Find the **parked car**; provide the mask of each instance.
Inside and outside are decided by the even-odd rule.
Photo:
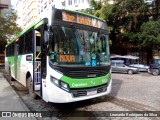
[[[149,71],[152,75],[156,76],[160,74],[160,59],[156,59],[152,60],[149,70]]]
[[[143,72],[145,71],[148,72],[149,70],[149,66],[142,64],[131,64],[128,66],[134,67],[140,69],[138,70]]]
[[[123,59],[122,61],[120,60],[112,60],[111,63],[112,72],[125,73],[131,74],[136,73],[138,73],[138,68],[136,68],[125,65]]]

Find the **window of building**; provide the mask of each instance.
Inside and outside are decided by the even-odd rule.
[[[68,5],[72,5],[72,0],[68,0]]]
[[[38,14],[40,14],[40,8],[38,11]]]
[[[43,12],[43,5],[41,8],[41,12]]]
[[[88,3],[90,3],[90,0],[87,0]]]
[[[74,0],[75,5],[77,2],[77,0]]]
[[[47,2],[45,2],[44,7],[45,10],[47,7]]]

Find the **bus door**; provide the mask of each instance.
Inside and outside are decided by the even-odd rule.
[[[46,77],[46,51],[44,41],[44,33],[45,25],[46,24],[42,25],[39,27],[35,28],[34,37],[34,51],[33,58],[34,56],[33,61],[33,89],[35,92],[37,94],[42,97],[43,97],[42,94],[43,89],[42,86],[42,79],[44,80]]]
[[[34,88],[35,92],[39,94],[40,96],[41,81],[42,81],[41,74],[41,53],[42,55],[41,50],[41,36],[40,32],[39,32],[35,30],[34,46],[34,76],[33,74],[34,80],[33,79],[34,83]]]

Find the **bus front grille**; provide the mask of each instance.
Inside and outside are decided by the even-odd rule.
[[[85,78],[92,78],[99,77],[107,75],[110,71],[110,65],[104,66],[88,67],[70,67],[58,66],[54,66],[50,63],[51,66],[56,70],[62,73],[64,74],[62,75],[72,78],[82,79]]]
[[[108,84],[104,85],[97,87],[85,89],[72,89],[70,90],[74,98],[75,97],[80,97],[90,95],[87,93],[94,91],[94,95],[95,94],[101,93],[107,91],[107,88]]]
[[[71,70],[67,72],[66,73],[65,75],[72,78],[79,78],[77,79],[86,78],[91,78],[104,76],[109,73],[109,69],[104,68],[98,69],[94,69],[96,68],[92,69],[83,70],[85,69],[74,70]]]

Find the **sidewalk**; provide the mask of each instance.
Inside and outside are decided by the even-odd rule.
[[[2,73],[0,73],[0,114],[1,114],[0,116],[2,116],[2,112],[5,111],[14,111],[12,112],[17,111],[21,112],[26,111],[31,111],[28,108],[19,97],[12,87],[10,85],[6,79],[4,78]],[[36,120],[36,118],[25,118],[11,117],[13,118],[9,118],[12,120]],[[7,117],[3,117],[5,118],[0,117],[0,120],[8,120],[10,119]]]

